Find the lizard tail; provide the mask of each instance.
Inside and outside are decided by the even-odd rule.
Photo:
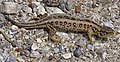
[[[8,20],[13,24],[21,28],[22,26],[24,28],[25,27],[29,28],[30,27],[41,25],[45,24],[43,21],[46,19],[42,19],[36,22],[27,22],[23,23],[21,22],[17,22],[11,19],[14,19],[10,16],[6,16],[5,14],[5,19]],[[44,23],[41,23],[42,22]]]

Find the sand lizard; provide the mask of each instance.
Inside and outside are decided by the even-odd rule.
[[[54,41],[55,41],[59,40],[55,38],[56,36],[56,32],[59,31],[75,32],[83,32],[87,33],[88,37],[90,41],[91,44],[92,42],[92,36],[96,35],[97,36],[102,38],[106,38],[115,33],[114,30],[108,27],[99,25],[99,24],[95,22],[88,19],[84,19],[76,17],[71,16],[64,14],[56,13],[58,14],[53,14],[44,18],[39,20],[39,21],[34,22],[22,23],[24,22],[19,23],[21,22],[17,22],[13,20],[11,19],[13,18],[7,17],[5,18],[7,19],[12,23],[18,26],[19,27],[21,27],[27,29],[45,29],[48,33],[48,38]]]

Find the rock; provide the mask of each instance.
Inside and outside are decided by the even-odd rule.
[[[46,42],[42,41],[44,42],[41,42],[41,47],[45,47],[46,46]]]
[[[39,2],[44,0],[37,0]]]
[[[20,46],[19,45],[16,40],[14,41],[10,44],[14,47]]]
[[[107,52],[105,50],[101,49],[97,49],[96,52],[98,56],[102,61],[106,59]]]
[[[65,48],[70,47],[74,47],[74,43],[72,43],[67,41],[64,43],[65,47]]]
[[[22,3],[22,0],[13,0],[17,3]]]
[[[113,24],[112,23],[114,22],[110,21],[108,22],[104,22],[104,25],[109,27],[114,28]]]
[[[66,0],[65,4],[66,2],[65,6],[66,10],[70,11],[73,7],[74,3],[73,4],[73,0]]]
[[[4,38],[2,34],[0,34],[0,40],[3,40]]]
[[[71,56],[71,53],[66,53],[61,56],[65,59],[67,59],[71,58],[72,54]]]
[[[30,54],[29,50],[25,50],[19,54],[22,56],[22,55],[29,56],[30,56]]]
[[[94,46],[90,45],[89,45],[86,47],[90,50],[94,50]]]
[[[32,50],[35,50],[39,48],[37,44],[35,43],[33,43],[33,45],[31,47]]]
[[[102,58],[105,59],[106,59],[107,53],[105,52],[102,53]]]
[[[86,52],[85,56],[86,54],[86,57],[91,58],[93,58],[93,56],[90,52]]]
[[[81,57],[79,56],[83,53],[82,52],[80,48],[75,48],[77,49],[73,51],[73,55],[76,57]]]
[[[50,61],[55,58],[53,57],[55,56],[50,55],[48,60]]]
[[[15,14],[19,11],[17,10],[18,8],[18,4],[13,2],[3,2],[3,5],[0,5],[0,12],[7,14]]]
[[[18,62],[25,62],[25,60],[20,58],[17,58]]]
[[[59,48],[54,48],[54,52],[56,53],[60,52]]]
[[[0,13],[0,24],[5,22],[3,21],[6,20],[3,14]]]
[[[44,50],[45,52],[50,50],[50,47],[46,46],[43,48],[43,52]]]
[[[51,14],[58,13],[64,13],[62,10],[56,7],[46,7],[47,12]]]
[[[31,51],[30,57],[38,57],[40,53],[37,51]]]
[[[12,27],[12,30],[18,30],[18,27],[16,25],[12,25],[11,29]]]
[[[46,61],[40,58],[38,61],[39,62],[46,62]]]
[[[32,2],[32,7],[34,8],[39,6],[40,4],[40,2]]]
[[[21,9],[26,13],[32,13],[32,9],[28,6],[25,6]]]
[[[40,4],[37,8],[37,15],[43,15],[48,12],[45,11],[45,8],[41,5]]]
[[[16,62],[16,59],[12,54],[7,60],[6,62]]]
[[[0,54],[0,62],[4,62],[3,58]]]
[[[59,45],[59,47],[58,47],[61,53],[64,53],[65,51],[65,49],[63,45]]]
[[[55,33],[61,37],[64,37],[68,39],[69,39],[69,37],[67,33],[61,32],[59,32]]]
[[[40,43],[43,41],[39,38],[37,38],[37,42]]]

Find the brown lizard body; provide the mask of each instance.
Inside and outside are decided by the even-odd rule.
[[[54,42],[54,40],[58,41],[54,38],[55,36],[57,31],[61,31],[76,32],[86,32],[88,35],[89,40],[91,41],[90,43],[92,43],[92,42],[92,38],[90,38],[94,35],[98,35],[97,36],[102,38],[106,38],[110,35],[114,34],[114,30],[111,29],[111,28],[104,26],[104,27],[95,22],[88,19],[84,19],[71,16],[65,14],[61,14],[57,13],[59,14],[54,14],[39,20],[40,21],[25,23],[20,23],[16,22],[10,18],[7,17],[11,22],[19,27],[21,27],[27,29],[47,29],[49,36],[49,38],[53,40]]]

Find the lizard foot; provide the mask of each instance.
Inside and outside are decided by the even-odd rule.
[[[53,42],[60,42],[62,40],[56,35],[52,36],[49,36],[49,40],[51,40]]]

